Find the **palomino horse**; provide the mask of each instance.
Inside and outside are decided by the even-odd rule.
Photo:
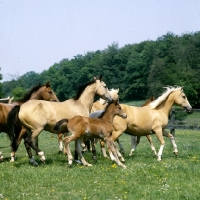
[[[105,100],[101,98],[100,99],[93,103],[92,110],[91,108],[91,113],[96,111],[99,110],[104,110],[105,108],[108,104],[109,103]],[[118,100],[119,98],[119,94],[118,96],[119,91],[119,87],[118,89],[113,89],[113,88],[109,90],[111,96],[113,100]]]
[[[122,164],[119,160],[115,149],[116,149],[114,145],[114,141],[112,141],[111,137],[113,129],[112,126],[113,118],[117,115],[125,120],[126,116],[126,112],[125,114],[118,103],[118,100],[112,102],[108,104],[105,110],[100,118],[91,118],[80,116],[76,116],[70,119],[63,119],[57,122],[57,123],[54,128],[55,130],[60,132],[60,131],[64,132],[68,131],[72,134],[70,136],[63,138],[66,152],[68,156],[68,162],[71,167],[73,158],[69,147],[69,143],[76,140],[78,145],[77,146],[77,151],[80,157],[83,164],[83,165],[88,166],[93,166],[87,162],[86,161],[83,156],[81,150],[81,139],[85,137],[88,138],[98,138],[105,141],[109,148],[112,152],[118,165],[124,167],[122,168],[126,168],[126,166]]]
[[[168,123],[168,117],[171,109],[174,104],[182,107],[190,111],[192,108],[189,103],[186,96],[183,91],[182,87],[167,87],[165,93],[164,93],[154,101],[149,104],[149,105],[142,107],[129,106],[121,104],[122,109],[127,113],[127,118],[125,119],[120,118],[117,116],[114,118],[113,125],[114,130],[112,134],[112,138],[114,142],[118,138],[124,133],[135,136],[145,136],[151,133],[155,133],[161,145],[157,155],[158,159],[160,162],[165,142],[164,143],[163,134],[164,129]]]
[[[38,100],[30,100],[19,107],[15,107],[15,110],[12,110],[8,122],[9,127],[13,127],[13,120],[17,114],[20,121],[25,127],[29,134],[25,141],[27,145],[34,149],[41,158],[41,161],[45,161],[44,151],[43,153],[35,144],[34,139],[44,130],[54,133],[53,127],[55,126],[56,122],[64,118],[68,118],[69,119],[77,115],[89,117],[89,114],[93,104],[95,95],[97,94],[102,98],[111,101],[112,99],[107,88],[105,83],[101,80],[101,76],[100,78],[95,78],[91,81],[81,87],[74,98],[61,102],[50,102]],[[35,165],[39,164],[35,161],[33,156],[29,157],[33,164]],[[9,135],[14,135],[12,128],[10,128]],[[15,137],[13,141],[12,144],[14,144]]]
[[[43,86],[40,84],[32,88],[27,92],[24,95],[22,99],[16,101],[11,104],[8,104],[0,103],[0,132],[3,132],[8,133],[7,124],[7,120],[9,112],[12,110],[15,105],[20,105],[27,101],[31,99],[45,100],[50,101],[58,101],[58,100],[54,92],[51,88],[49,82],[48,82]],[[17,126],[18,133],[19,137],[18,136],[17,148],[20,143],[23,137],[24,139],[26,135],[26,129],[24,129],[18,121],[14,121]],[[18,149],[12,149],[11,157],[11,161],[14,161],[15,151]],[[0,156],[3,160],[3,157],[1,153],[0,152]],[[28,148],[27,151],[28,153]]]

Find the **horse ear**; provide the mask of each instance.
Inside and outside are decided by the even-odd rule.
[[[117,93],[119,93],[119,87],[117,90]]]
[[[99,78],[100,82],[101,82],[102,76],[101,74]],[[94,77],[94,80],[97,80],[98,78]]]
[[[181,92],[183,92],[183,85],[180,89]]]
[[[99,78],[100,82],[102,81],[102,76],[101,74]]]
[[[50,85],[49,80],[46,84],[46,87],[50,87]]]

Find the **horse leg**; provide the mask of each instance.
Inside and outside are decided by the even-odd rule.
[[[112,141],[116,141],[122,134],[125,130],[126,127],[120,127],[122,128],[117,131],[113,131],[111,137]],[[116,151],[118,156],[121,160],[123,162],[125,162],[125,160],[121,154],[116,147]],[[115,159],[114,158],[114,157],[111,150],[109,149],[108,149],[111,160]]]
[[[25,128],[22,127],[19,134],[18,139],[17,137],[17,142],[16,149],[12,149],[11,155],[11,159],[10,162],[14,162],[15,160],[15,155],[19,145],[20,145],[22,138],[26,139],[24,138],[28,137],[28,134]],[[26,144],[25,147],[26,149]]]
[[[120,151],[124,156],[125,152],[125,151],[122,145],[119,140],[118,138],[116,141],[117,142],[120,149]]]
[[[132,156],[132,154],[135,150],[137,145],[137,136],[131,136],[131,148],[132,146],[129,156]]]
[[[148,135],[146,136],[150,144],[151,148],[154,153],[155,157],[157,154],[154,144],[153,146],[153,144],[152,139],[150,135]]]
[[[27,145],[31,147],[32,149],[36,151],[36,155],[37,153],[40,157],[40,160],[44,163],[45,163],[45,159],[44,152],[40,150],[36,144],[35,145],[35,140],[36,142],[37,138],[43,129],[43,127],[42,127],[39,129],[34,130],[31,134],[31,132],[29,129],[28,133],[29,131],[28,135],[29,135],[25,140],[25,145]],[[32,155],[32,159],[31,157],[30,162],[34,163],[33,162],[34,158]]]
[[[154,128],[153,130],[155,133],[157,137],[160,142],[161,145],[157,155],[157,160],[160,161],[161,161],[162,154],[164,147],[165,144],[162,133],[162,128],[160,127],[158,128]]]
[[[0,154],[0,161],[3,161],[3,157],[4,158],[1,151]]]
[[[104,157],[107,158],[108,158],[107,154],[106,153],[105,145],[104,141],[100,139],[99,141],[100,143],[101,150],[103,154]]]
[[[92,166],[92,164],[90,164],[87,162],[86,161],[82,154],[81,140],[82,142],[81,138],[78,138],[75,143],[76,145],[76,150],[84,166]]]
[[[63,150],[62,136],[64,134],[60,133],[58,134],[57,134],[59,146],[59,152],[60,154]]]
[[[71,140],[70,139],[71,136],[68,136],[63,139],[64,143],[64,150],[65,152],[63,153],[67,154],[68,158],[68,162],[69,166],[71,166],[73,161],[73,159],[70,148],[69,149],[69,145],[70,141],[75,141],[73,139],[72,137]]]
[[[29,143],[24,142],[25,147],[28,155],[29,157],[30,163],[34,164],[32,165],[34,166],[38,166],[38,164],[35,160],[33,155],[32,154],[31,147],[27,144]]]
[[[174,151],[172,152],[177,156],[178,156],[178,152],[177,145],[176,145],[174,136],[170,133],[165,130],[163,130],[163,136],[169,137],[172,143]]]
[[[94,138],[87,140],[90,142],[91,141],[92,155],[93,160],[96,161],[97,160],[96,151],[95,145],[94,142],[95,144]],[[88,148],[89,149],[90,149],[89,145]]]
[[[125,169],[127,167],[125,165],[121,163],[118,157],[117,150],[116,152],[117,149],[114,143],[110,138],[106,138],[105,140],[109,149],[112,153],[113,154],[115,159],[114,159],[117,164]]]

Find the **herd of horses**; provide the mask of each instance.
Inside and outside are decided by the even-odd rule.
[[[127,168],[124,164],[123,147],[120,143],[119,138],[123,133],[131,135],[132,147],[130,154],[131,156],[140,140],[140,136],[146,136],[150,143],[152,149],[160,162],[165,143],[163,137],[166,136],[170,138],[173,146],[173,152],[177,155],[178,152],[174,137],[164,129],[168,123],[168,118],[173,105],[177,105],[191,112],[192,107],[183,91],[183,87],[166,87],[166,91],[156,99],[151,98],[141,106],[131,106],[119,103],[119,89],[115,90],[109,90],[106,85],[102,80],[102,75],[81,86],[73,98],[60,102],[54,92],[51,88],[49,82],[42,86],[40,85],[33,88],[25,94],[23,98],[13,103],[0,103],[0,132],[4,132],[8,134],[11,142],[11,161],[15,161],[15,154],[22,139],[23,139],[30,161],[34,166],[38,165],[32,153],[32,149],[39,155],[42,162],[45,162],[45,154],[38,146],[38,136],[44,130],[50,133],[57,134],[60,146],[60,150],[63,151],[62,143],[64,146],[64,152],[68,157],[68,163],[70,167],[73,162],[73,157],[69,145],[70,142],[74,141],[75,147],[75,152],[79,157],[83,165],[88,166],[92,166],[84,158],[82,152],[86,142],[90,143],[92,147],[93,157],[96,157],[95,146],[98,140],[101,145],[103,156],[107,157],[105,146],[106,145],[109,153],[110,159],[116,162],[120,167]],[[151,138],[150,134],[155,134],[160,142],[160,147],[157,154]],[[99,101],[94,102],[96,95],[100,97]],[[117,147],[115,141],[119,143],[120,151]],[[0,160],[4,158],[0,151]]]

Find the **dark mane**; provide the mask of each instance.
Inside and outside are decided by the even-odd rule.
[[[98,118],[102,118],[106,112],[108,108],[112,103],[108,103],[104,110],[98,117]]]
[[[44,87],[40,84],[39,84],[35,86],[34,87],[24,94],[24,95],[21,99],[17,100],[18,102],[23,103],[29,100],[32,94],[37,91],[42,87]]]
[[[94,83],[95,83],[96,79],[93,80],[85,84],[80,86],[77,93],[73,99],[76,100],[78,100],[85,89],[86,87]]]

